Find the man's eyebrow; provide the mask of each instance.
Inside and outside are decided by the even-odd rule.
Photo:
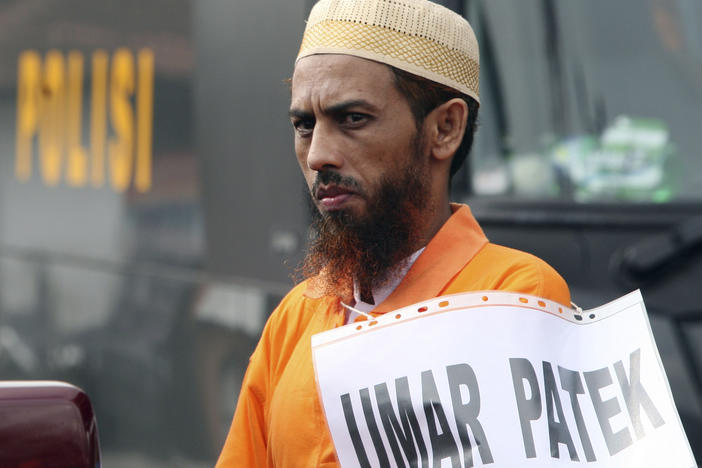
[[[362,107],[371,110],[377,110],[377,107],[368,101],[361,99],[356,99],[354,100],[348,100],[337,103],[323,109],[324,114],[330,114],[332,115],[341,113],[348,110],[349,108],[358,107]],[[310,118],[314,116],[313,113],[301,109],[291,108],[289,111],[289,116],[299,118]]]
[[[313,117],[313,113],[299,109],[293,108],[291,108],[288,113],[290,118],[297,118],[302,119],[309,118]]]
[[[361,99],[354,100],[350,100],[341,102],[330,106],[324,109],[324,112],[328,114],[337,114],[345,111],[350,108],[357,107],[362,107],[367,108],[371,110],[377,110],[376,106],[365,100]]]

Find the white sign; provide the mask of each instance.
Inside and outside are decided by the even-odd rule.
[[[343,468],[354,467],[555,467],[574,466],[632,468],[690,468],[696,465],[677,413],[653,337],[640,293],[636,291],[600,308],[581,312],[532,296],[501,292],[468,293],[441,297],[383,315],[375,321],[352,324],[311,337],[317,383],[339,460]]]

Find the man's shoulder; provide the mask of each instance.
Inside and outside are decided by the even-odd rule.
[[[308,283],[303,281],[291,289],[274,309],[267,321],[259,346],[263,343],[263,347],[273,346],[278,348],[296,344],[297,340],[314,321],[315,315],[324,305],[316,299],[309,297],[305,294],[308,288]]]
[[[471,286],[473,290],[482,289],[504,290],[523,293],[543,297],[568,305],[570,301],[569,289],[565,280],[553,267],[539,257],[529,253],[497,244],[487,243],[463,269],[456,279],[459,287],[462,283]]]
[[[309,280],[305,280],[298,283],[285,295],[281,301],[281,305],[285,303],[297,303],[301,301],[306,297],[305,294],[309,287]]]
[[[493,261],[497,260],[503,265],[509,265],[522,266],[528,268],[534,268],[545,274],[558,273],[548,263],[539,257],[530,253],[513,248],[489,242],[481,250],[478,255],[484,256],[486,260]]]
[[[308,322],[320,308],[325,308],[329,299],[328,297],[318,295],[314,293],[315,289],[310,287],[310,280],[305,280],[294,286],[283,298],[271,315],[271,319],[278,322]]]
[[[273,314],[287,314],[291,312],[299,310],[301,311],[305,310],[309,299],[310,299],[307,294],[309,287],[309,280],[305,280],[296,285],[284,296],[279,304],[274,311]]]

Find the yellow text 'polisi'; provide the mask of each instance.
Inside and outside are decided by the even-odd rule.
[[[95,187],[103,187],[107,178],[114,191],[123,192],[133,184],[138,191],[145,192],[151,188],[152,178],[153,103],[154,85],[154,55],[150,49],[141,49],[136,56],[129,49],[119,48],[110,56],[105,50],[96,50],[91,57],[91,77],[90,98],[89,148],[85,147],[83,141],[83,110],[85,61],[82,52],[74,51],[65,54],[57,50],[49,50],[43,58],[37,51],[30,50],[20,53],[18,64],[16,141],[16,177],[21,181],[27,181],[32,177],[35,158],[42,181],[49,186],[55,186],[63,180],[72,187],[82,187],[90,183]]]

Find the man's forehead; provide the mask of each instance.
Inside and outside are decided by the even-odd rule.
[[[469,23],[460,15],[445,7],[427,0],[321,0],[314,5],[307,20],[297,61],[316,54],[346,54],[377,61],[457,90],[479,101],[479,54],[477,40]]]
[[[389,66],[373,61],[349,55],[335,54],[321,54],[305,57],[297,62],[292,80],[292,105],[300,104],[309,99],[362,100],[371,100],[375,97],[381,97],[385,94],[394,90],[394,78]]]

